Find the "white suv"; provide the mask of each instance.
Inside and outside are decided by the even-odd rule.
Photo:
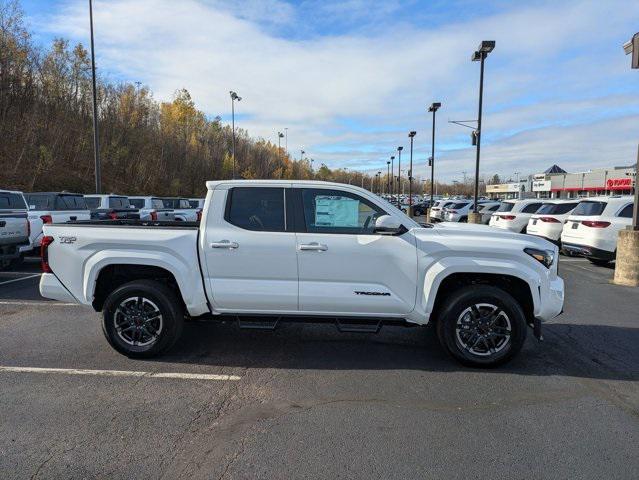
[[[526,199],[524,200],[505,200],[491,217],[489,224],[492,227],[503,229],[513,232],[520,233],[526,233],[529,218],[543,205],[543,200],[539,199]]]
[[[581,201],[568,218],[563,228],[561,236],[562,246],[565,252],[586,256],[593,264],[604,265],[615,259],[618,232],[632,223],[633,200],[632,196],[610,196],[606,197],[593,197]]]
[[[471,200],[461,200],[448,207],[445,212],[443,218],[445,221],[454,222],[468,222],[468,214],[474,210],[474,202]],[[494,203],[484,200],[478,200],[478,213],[485,203]]]
[[[501,205],[501,201],[488,201],[478,206],[478,210],[481,216],[481,224],[489,224],[492,214],[498,210]]]
[[[556,244],[560,244],[560,239],[564,223],[570,214],[578,204],[578,200],[553,200],[555,201],[544,202],[540,209],[536,213],[530,217],[527,228],[527,233],[545,238]]]
[[[445,207],[449,207],[456,202],[453,200],[448,199],[444,200],[440,200],[436,202],[431,210],[430,214],[431,220],[435,220],[442,221],[443,219],[443,211]]]

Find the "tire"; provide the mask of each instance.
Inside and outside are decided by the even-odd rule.
[[[611,262],[610,260],[588,257],[588,260],[593,264],[597,266],[605,267],[609,265]]]
[[[468,218],[469,217],[465,216],[460,219],[460,223],[466,223],[468,222]]]
[[[520,233],[523,234],[527,234],[527,224],[521,231]]]
[[[437,334],[441,345],[456,360],[466,366],[484,368],[490,368],[502,365],[512,359],[521,349],[526,338],[527,326],[525,314],[520,304],[509,294],[500,288],[483,285],[471,285],[456,290],[445,300],[445,304],[437,317]],[[477,319],[471,307],[478,306],[482,324],[476,328],[470,325]],[[489,323],[497,312],[494,326],[490,327]],[[499,309],[491,312],[493,306]],[[491,343],[493,352],[489,350]]]
[[[120,353],[131,358],[148,358],[157,356],[169,350],[175,343],[181,335],[184,321],[184,313],[182,305],[175,293],[163,283],[153,280],[136,280],[118,287],[107,298],[103,307],[103,318],[102,327],[104,335],[111,346]],[[125,315],[123,308],[132,313],[132,315]],[[143,298],[141,309],[139,298]],[[141,341],[136,345],[136,338]],[[115,323],[120,325],[119,331]],[[155,319],[150,315],[155,315]]]

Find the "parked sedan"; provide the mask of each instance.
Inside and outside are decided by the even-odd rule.
[[[489,224],[492,227],[506,230],[518,233],[526,233],[528,221],[533,214],[542,206],[543,200],[539,199],[526,199],[522,200],[505,200],[491,217]]]
[[[561,236],[562,248],[568,253],[584,256],[593,263],[599,265],[604,265],[615,259],[617,244],[618,232],[632,224],[633,200],[632,196],[609,196],[605,197],[594,197],[582,200],[568,217],[563,227]]]
[[[545,238],[558,245],[560,244],[560,239],[564,223],[570,214],[578,204],[578,200],[552,200],[544,203],[536,213],[530,217],[527,228],[527,233]]]
[[[140,214],[138,210],[130,204],[129,198],[125,196],[111,195],[86,195],[85,200],[91,212],[91,219],[98,220],[112,220],[135,219],[140,219]]]

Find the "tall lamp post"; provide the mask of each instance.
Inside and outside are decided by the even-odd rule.
[[[477,51],[475,51],[471,57],[472,61],[480,61],[480,75],[479,98],[478,111],[477,130],[475,135],[476,141],[476,155],[475,176],[474,195],[473,216],[469,215],[469,223],[478,223],[480,219],[478,211],[479,176],[480,148],[482,132],[482,112],[483,94],[484,66],[485,60],[488,54],[493,51],[495,45],[495,41],[482,41],[479,46]]]
[[[101,169],[99,151],[98,117],[96,78],[95,60],[94,37],[92,0],[89,0],[90,26],[91,63],[92,75],[93,124],[94,142],[95,181],[95,185],[96,193],[101,194]]]
[[[403,149],[403,146],[399,146],[397,147],[398,155],[398,181],[397,202],[397,207],[401,209],[400,202],[401,179],[401,153]]]
[[[412,178],[413,170],[413,143],[414,137],[417,132],[412,130],[408,135],[410,139],[410,158],[408,174],[409,182],[409,205],[408,212],[411,219],[413,215],[412,202],[412,182],[413,176]]]
[[[382,171],[378,171],[377,173],[378,181],[378,195],[381,195],[382,191],[382,176],[381,178]]]
[[[387,194],[390,193],[390,166],[391,162],[389,161],[386,162],[387,166],[387,170],[386,185],[386,192]]]
[[[392,200],[394,193],[394,162],[395,156],[391,156],[390,158],[391,160],[391,164],[389,182],[389,191],[390,197],[389,202],[393,203],[392,202]]]
[[[300,161],[304,160],[303,159],[303,157],[306,152],[304,150],[300,150],[301,153],[300,157]]]
[[[637,156],[637,165],[635,171],[634,204],[632,218],[632,225],[623,230],[619,231],[618,236],[616,257],[614,279],[614,284],[639,287],[639,177],[636,176],[639,172],[639,150]],[[639,69],[639,32],[634,35],[630,41],[626,42],[623,46],[625,53],[632,55],[631,66],[632,69]]]
[[[235,101],[241,101],[242,99],[235,91],[231,91],[229,92],[232,102],[232,163],[232,178],[235,179],[236,163],[235,149],[236,149],[235,129],[234,122],[234,107]]]
[[[431,153],[430,161],[431,171],[431,188],[430,197],[429,212],[433,205],[434,201],[434,174],[435,152],[435,138],[436,112],[441,106],[441,102],[434,102],[428,109],[429,112],[432,112],[432,130]]]

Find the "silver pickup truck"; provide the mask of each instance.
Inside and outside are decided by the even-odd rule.
[[[27,215],[27,207],[22,193],[10,191],[0,191],[0,268],[5,268],[21,258],[21,249],[23,250],[29,246],[29,223]]]

